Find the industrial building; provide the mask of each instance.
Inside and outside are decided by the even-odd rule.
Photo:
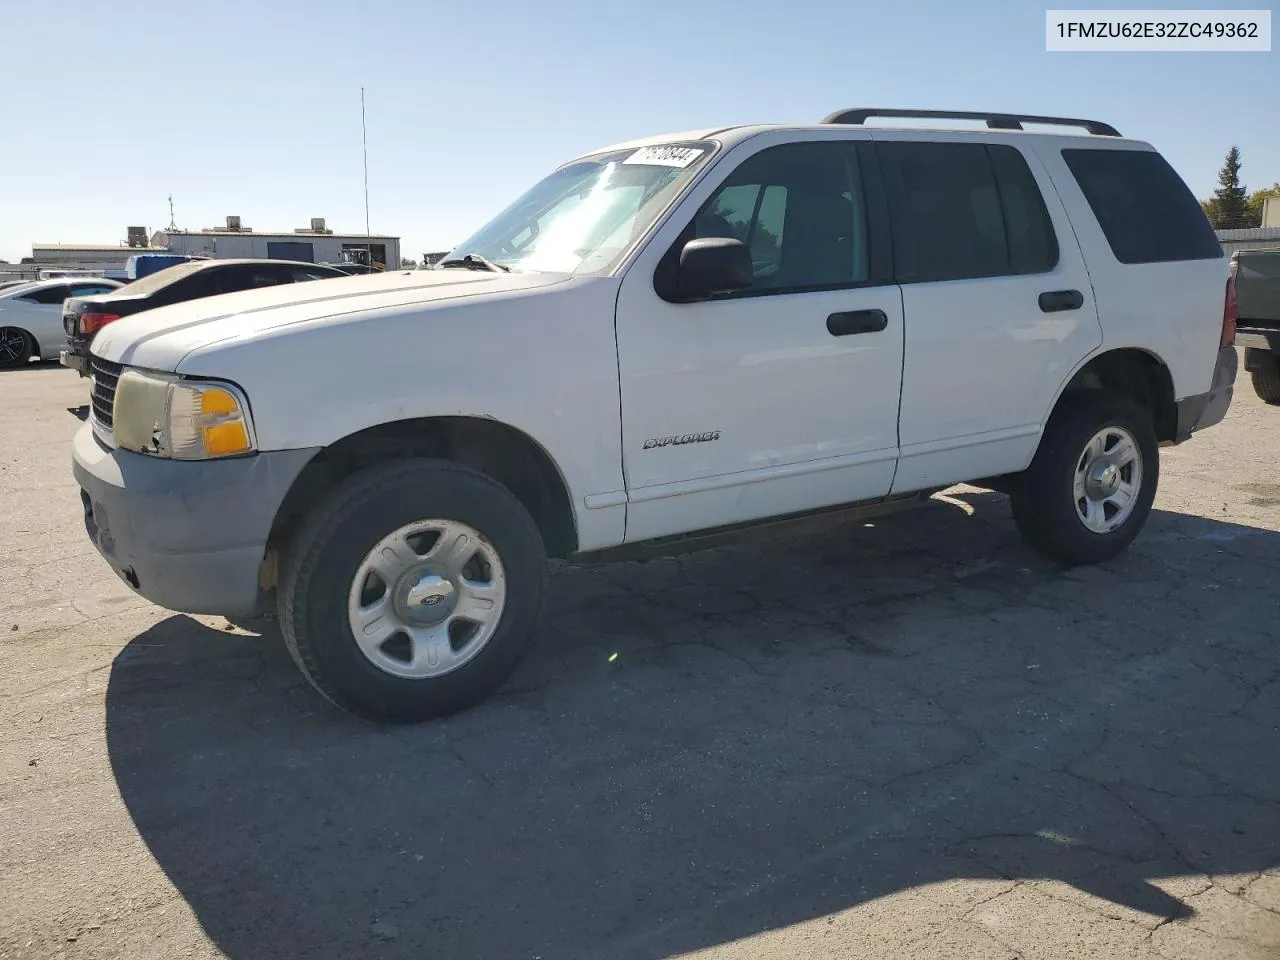
[[[170,228],[158,231],[149,237],[145,227],[127,227],[127,242],[113,244],[32,243],[32,256],[17,264],[0,263],[0,279],[35,278],[45,271],[62,271],[90,273],[127,280],[126,267],[131,256],[150,253],[170,253],[217,258],[271,258],[323,263],[355,262],[398,269],[401,263],[400,238],[385,235],[339,234],[328,228],[323,218],[313,218],[309,227],[285,232],[258,232],[242,225],[239,217],[229,215],[224,226],[193,231]]]
[[[49,244],[37,243],[32,245],[32,260],[42,269],[99,270],[112,272],[122,270],[128,258],[137,254],[166,252],[162,249],[146,245],[136,246],[81,244]]]
[[[401,258],[399,238],[385,235],[339,234],[328,228],[323,218],[313,218],[309,228],[301,228],[288,232],[258,232],[242,224],[239,216],[227,216],[225,226],[194,231],[167,229],[155,232],[149,245],[172,253],[219,258],[271,258],[323,263],[351,261],[395,269],[400,267]]]

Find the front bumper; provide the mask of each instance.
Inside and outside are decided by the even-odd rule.
[[[247,457],[209,461],[170,461],[105,447],[85,422],[73,441],[73,474],[79,486],[88,535],[116,573],[140,595],[161,606],[184,613],[248,616],[259,609],[259,575],[268,537],[276,513],[293,482],[317,449],[268,452]]]
[[[1177,413],[1177,433],[1176,442],[1182,443],[1195,432],[1216,425],[1224,418],[1232,400],[1234,383],[1238,372],[1239,358],[1235,347],[1224,347],[1219,349],[1209,392],[1192,396],[1176,401]]]

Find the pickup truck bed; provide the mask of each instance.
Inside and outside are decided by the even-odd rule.
[[[1238,311],[1236,344],[1245,349],[1245,370],[1250,373],[1255,392],[1267,403],[1280,405],[1280,251],[1245,250],[1234,253],[1231,262],[1235,276]]]

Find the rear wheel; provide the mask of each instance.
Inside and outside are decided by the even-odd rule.
[[[545,552],[539,531],[519,501],[505,488],[483,474],[447,461],[408,460],[370,468],[341,483],[312,513],[285,554],[279,592],[279,619],[287,646],[303,673],[331,702],[376,721],[410,722],[459,711],[480,701],[505,681],[526,651],[538,615],[545,573]]]
[[[1263,355],[1258,361],[1251,373],[1252,385],[1258,397],[1268,404],[1280,404],[1280,357],[1273,355]]]
[[[12,327],[0,327],[0,368],[10,368],[27,364],[35,352],[35,344],[33,338],[24,330]]]
[[[1064,397],[1047,425],[1034,459],[1011,495],[1014,521],[1027,544],[1051,559],[1067,565],[1096,563],[1112,559],[1129,546],[1146,522],[1157,490],[1159,470],[1158,444],[1148,412],[1127,399],[1099,391],[1082,391]]]

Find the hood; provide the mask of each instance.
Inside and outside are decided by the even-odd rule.
[[[465,299],[517,294],[567,280],[568,274],[484,272],[460,269],[400,271],[303,282],[214,296],[149,310],[113,322],[96,335],[90,351],[106,360],[163,371],[176,371],[183,358],[193,351],[226,341],[264,336],[290,326],[318,322],[360,322],[376,320],[375,314],[401,314]]]

